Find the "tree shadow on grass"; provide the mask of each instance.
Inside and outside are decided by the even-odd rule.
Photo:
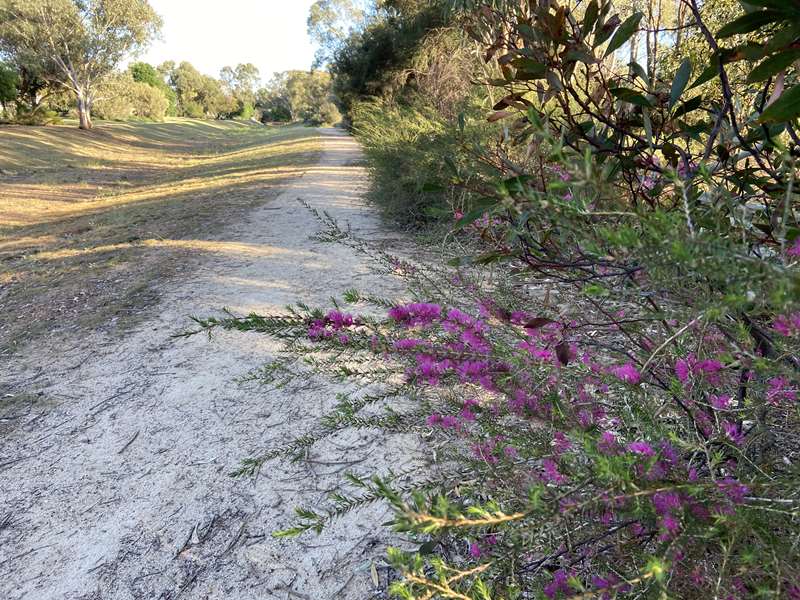
[[[203,254],[220,250],[212,243],[217,232],[276,195],[317,161],[318,151],[313,130],[286,130],[259,140],[237,139],[221,145],[221,153],[192,158],[187,166],[166,171],[154,179],[151,171],[124,190],[112,190],[108,195],[96,194],[85,202],[69,204],[54,198],[42,201],[62,207],[63,214],[49,214],[20,225],[1,225],[11,219],[9,205],[0,207],[0,308],[6,317],[0,325],[0,348],[14,349],[31,340],[64,329],[88,330],[103,326],[125,327],[136,322],[136,316],[157,300],[161,282],[178,272],[187,269]],[[121,162],[108,172],[118,179],[142,166],[140,162]],[[0,193],[8,197],[21,182],[0,183]],[[227,244],[223,251],[245,255],[253,249]],[[21,209],[30,211],[31,202],[20,202]]]

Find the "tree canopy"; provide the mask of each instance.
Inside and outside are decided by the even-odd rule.
[[[20,82],[20,78],[15,69],[8,65],[0,63],[0,103],[4,105],[17,97],[18,91],[18,86]]]
[[[334,124],[339,122],[340,115],[333,101],[331,90],[331,77],[326,71],[289,71],[275,74],[266,87],[258,92],[258,106],[262,113],[262,121],[303,121],[310,124]]]
[[[124,58],[144,48],[156,34],[162,22],[147,0],[0,0],[0,49],[21,65],[26,65],[38,71],[44,79],[69,89],[76,97],[81,129],[91,129],[91,110],[94,103],[98,84],[117,67]]]

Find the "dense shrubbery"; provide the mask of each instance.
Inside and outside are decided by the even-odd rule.
[[[450,218],[454,210],[466,210],[471,195],[466,184],[457,189],[450,185],[457,174],[465,177],[465,184],[491,172],[481,166],[481,156],[473,149],[491,136],[495,128],[484,122],[484,99],[470,87],[470,80],[475,74],[474,61],[465,47],[465,38],[454,30],[440,30],[418,39],[419,49],[402,68],[398,65],[391,76],[383,75],[386,88],[393,91],[383,96],[350,102],[348,119],[355,134],[364,146],[372,176],[371,200],[388,219],[404,226],[418,226]]]
[[[168,99],[160,89],[147,83],[137,81],[127,73],[109,79],[100,90],[100,95],[94,106],[95,113],[100,119],[115,120],[126,120],[134,118],[158,121],[163,121],[169,107]]]
[[[748,13],[726,15],[721,30],[710,30],[699,4],[685,0],[687,36],[705,45],[703,65],[680,59],[664,80],[636,63],[620,69],[607,60],[636,30],[642,15],[617,16],[608,4],[593,0],[576,9],[551,3],[473,2],[464,7],[462,27],[476,42],[489,76],[480,82],[495,89],[490,121],[503,125],[498,140],[463,140],[464,132],[482,130],[462,104],[460,125],[449,126],[444,112],[410,97],[354,109],[355,129],[361,121],[378,187],[408,132],[409,164],[397,163],[400,182],[416,167],[469,199],[468,211],[454,215],[459,245],[473,251],[453,259],[453,270],[426,267],[374,252],[385,270],[406,275],[417,302],[401,303],[351,292],[344,302],[372,309],[296,310],[285,316],[233,318],[201,324],[266,333],[287,341],[287,359],[274,364],[271,372],[292,371],[291,356],[307,359],[295,366],[351,381],[355,387],[313,433],[246,461],[243,472],[257,470],[266,460],[298,453],[343,427],[436,432],[444,442],[435,465],[419,470],[416,485],[402,485],[390,475],[350,479],[353,491],[336,494],[328,507],[300,509],[291,535],[324,528],[331,519],[369,501],[384,499],[395,508],[394,528],[420,543],[419,553],[390,552],[389,561],[403,575],[392,591],[403,598],[800,598],[800,207],[796,186],[800,105],[796,68],[799,8],[771,0],[756,0]],[[325,218],[328,238],[371,252]],[[392,400],[403,395],[416,401],[412,409],[400,410]],[[437,168],[436,158],[450,163],[449,177]],[[391,140],[382,156],[376,139]]]
[[[261,114],[261,122],[294,122],[301,121],[309,125],[336,125],[342,120],[332,96],[330,75],[322,71],[288,71],[281,73],[276,73],[267,86],[259,91],[256,104]]]
[[[176,92],[168,85],[161,74],[150,64],[142,62],[137,62],[129,66],[129,71],[134,81],[147,84],[156,89],[162,92],[168,103],[165,116],[178,116],[177,96]]]
[[[424,101],[411,99],[402,103],[386,100],[363,101],[355,104],[351,110],[354,131],[364,146],[372,178],[371,199],[388,220],[407,226],[417,226],[441,219],[443,215],[452,215],[453,209],[464,204],[464,192],[450,186],[456,168],[467,174],[478,162],[459,152],[470,136],[476,142],[485,129],[480,122],[474,123],[464,131],[460,131],[454,122],[449,122]]]

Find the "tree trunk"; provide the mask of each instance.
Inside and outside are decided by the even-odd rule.
[[[639,32],[635,32],[632,36],[630,40],[630,63],[638,62],[639,46]],[[631,73],[634,71],[631,69]]]
[[[683,34],[684,18],[684,5],[682,0],[677,0],[676,15],[676,26],[677,28],[676,33],[675,50],[677,55],[681,56],[680,51],[681,53],[682,43],[684,38]]]
[[[84,94],[78,94],[77,108],[79,119],[79,129],[88,130],[92,128],[91,113],[91,102],[86,98]]]

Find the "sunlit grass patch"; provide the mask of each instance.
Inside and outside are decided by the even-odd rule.
[[[287,182],[297,177],[316,161],[320,147],[316,130],[299,127],[266,127],[249,123],[198,121],[178,118],[165,123],[103,123],[89,133],[67,127],[0,127],[0,305],[7,316],[0,325],[0,347],[13,347],[17,342],[69,322],[70,327],[93,328],[114,321],[124,323],[157,297],[158,284],[190,257],[214,250],[208,238],[249,209],[274,197]]]

